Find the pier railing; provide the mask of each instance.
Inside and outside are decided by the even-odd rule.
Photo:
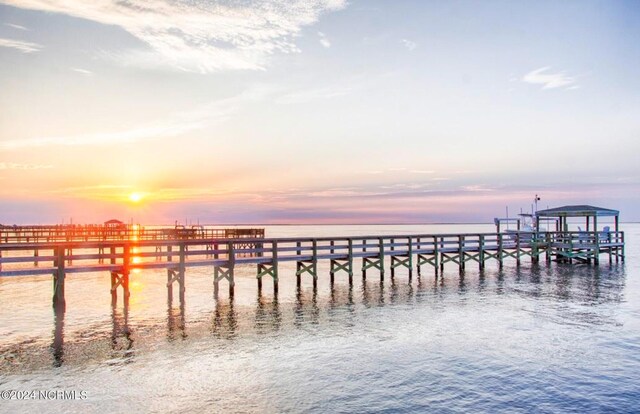
[[[398,258],[404,256],[439,256],[429,264],[442,264],[452,261],[460,265],[467,261],[483,262],[490,259],[501,261],[506,257],[504,251],[518,250],[516,260],[525,255],[538,255],[548,250],[560,252],[601,251],[624,246],[624,232],[548,232],[534,233],[520,232],[516,233],[477,233],[457,234],[298,238],[262,238],[240,237],[234,238],[184,237],[179,233],[156,238],[139,237],[122,240],[94,241],[38,241],[6,243],[0,244],[0,276],[12,276],[36,274],[49,274],[56,270],[62,256],[67,264],[65,271],[69,273],[127,269],[168,268],[174,266],[176,260],[182,260],[186,266],[225,266],[232,262],[236,264],[260,264],[291,261],[302,262],[324,260],[380,259],[386,257]]]
[[[156,227],[148,228],[137,225],[124,225],[118,226],[94,225],[58,225],[36,226],[0,226],[0,243],[18,243],[106,241],[121,240],[125,241],[195,239],[232,238],[261,238],[265,236],[264,228],[210,228],[202,226],[194,226]]]
[[[351,284],[354,273],[356,260],[360,260],[363,278],[369,269],[376,270],[383,281],[386,269],[390,268],[392,278],[397,267],[406,268],[410,278],[415,267],[420,275],[422,265],[434,267],[437,276],[447,263],[452,263],[464,270],[467,262],[475,262],[482,270],[488,261],[495,260],[501,267],[505,259],[515,259],[518,264],[527,255],[536,263],[543,254],[548,262],[554,257],[559,261],[570,262],[574,260],[598,263],[600,255],[608,253],[610,261],[624,259],[624,232],[547,232],[541,233],[514,232],[419,235],[398,235],[343,237],[254,238],[248,237],[224,238],[184,237],[178,232],[167,238],[130,237],[124,240],[80,241],[39,241],[0,243],[0,277],[35,275],[52,275],[54,290],[53,300],[56,307],[64,306],[64,288],[66,275],[71,273],[110,272],[112,301],[116,304],[118,287],[122,287],[126,299],[129,295],[129,274],[145,269],[166,269],[168,296],[172,297],[174,283],[178,283],[181,301],[185,291],[185,272],[188,267],[208,266],[213,268],[214,293],[218,294],[219,282],[225,279],[228,283],[230,296],[234,293],[236,266],[256,265],[258,289],[262,288],[262,277],[272,277],[275,294],[278,290],[279,262],[295,262],[298,287],[304,274],[311,276],[315,287],[319,278],[318,265],[319,260],[328,260],[330,265],[329,275],[332,284],[337,273],[346,273]],[[390,258],[389,266],[384,262]]]

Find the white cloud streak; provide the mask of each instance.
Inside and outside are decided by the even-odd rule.
[[[401,41],[406,48],[410,51],[412,51],[416,49],[418,45],[417,44],[416,42],[406,39],[402,39]]]
[[[84,0],[0,0],[0,2],[21,8],[60,13],[109,25],[119,26],[146,44],[150,49],[127,51],[118,56],[125,64],[148,65],[152,62],[156,65],[169,66],[186,71],[205,73],[223,70],[259,70],[265,68],[268,58],[276,52],[285,53],[299,52],[293,41],[303,27],[315,23],[323,13],[346,8],[346,0],[249,0],[245,1],[223,0],[177,0],[148,0],[143,3],[117,0],[88,1]]]
[[[331,42],[327,39],[325,34],[321,32],[318,32],[320,39],[319,41],[322,46],[326,48],[330,48],[331,46]]]
[[[30,53],[37,52],[41,50],[43,46],[39,44],[35,43],[4,38],[0,38],[0,47],[3,47],[16,49],[24,53]]]
[[[547,66],[536,69],[523,76],[522,81],[528,83],[542,85],[542,89],[551,89],[564,87],[573,85],[572,88],[575,88],[576,79],[566,75],[566,72],[562,72],[550,73],[549,71],[551,68]]]
[[[26,31],[30,30],[24,26],[16,24],[10,23],[5,23],[6,26],[11,27],[15,29]]]
[[[91,71],[79,68],[70,68],[71,70],[84,75],[92,75],[93,73]]]

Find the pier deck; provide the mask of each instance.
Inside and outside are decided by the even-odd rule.
[[[278,289],[278,263],[283,262],[296,262],[296,275],[298,286],[304,274],[311,276],[315,287],[319,276],[317,263],[322,260],[329,261],[331,282],[339,272],[347,273],[350,283],[356,270],[354,260],[362,260],[359,269],[365,278],[369,269],[377,270],[382,281],[385,276],[385,261],[388,257],[392,277],[397,267],[407,268],[410,278],[415,267],[419,275],[424,265],[434,268],[437,275],[447,263],[453,263],[463,270],[469,262],[475,262],[481,270],[488,261],[493,260],[502,265],[504,260],[513,259],[518,263],[527,255],[535,263],[543,256],[546,260],[590,262],[598,263],[602,254],[608,255],[610,261],[624,260],[624,231],[608,232],[552,232],[488,233],[301,238],[264,238],[258,237],[214,238],[191,235],[153,233],[150,237],[130,233],[130,239],[55,241],[44,241],[39,235],[37,241],[24,240],[0,243],[0,277],[35,275],[53,275],[54,290],[53,305],[64,306],[64,281],[66,273],[109,272],[111,276],[111,291],[113,303],[117,301],[117,288],[122,287],[125,298],[129,296],[129,274],[137,269],[166,269],[168,294],[172,296],[174,283],[178,284],[181,299],[185,289],[185,274],[188,267],[212,267],[214,291],[218,293],[220,281],[227,280],[230,295],[234,294],[234,269],[240,265],[256,265],[257,288],[262,289],[262,277],[271,277],[275,293]]]
[[[156,227],[149,228],[133,224],[122,224],[117,226],[101,225],[46,225],[14,226],[0,225],[0,243],[60,242],[125,240],[129,241],[154,240],[197,239],[230,238],[263,238],[265,234],[264,228],[212,228],[196,225],[192,226]]]

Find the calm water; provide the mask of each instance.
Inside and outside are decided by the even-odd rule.
[[[626,224],[627,254],[626,263],[591,265],[530,264],[527,258],[519,268],[511,261],[501,270],[491,265],[482,273],[470,265],[462,276],[452,264],[441,278],[434,278],[433,269],[423,268],[423,277],[410,279],[401,271],[381,284],[378,275],[371,270],[365,283],[357,271],[351,288],[345,274],[338,274],[333,289],[329,283],[327,262],[320,265],[322,275],[316,292],[307,276],[299,293],[295,288],[295,263],[281,265],[280,291],[276,300],[266,278],[262,298],[257,297],[254,266],[238,269],[236,277],[236,298],[230,302],[224,288],[218,302],[213,297],[211,269],[188,269],[186,303],[167,303],[164,271],[133,274],[129,310],[123,308],[121,298],[116,309],[111,309],[108,273],[67,276],[67,313],[56,320],[51,309],[51,277],[0,279],[0,390],[49,390],[84,391],[87,399],[71,401],[0,401],[0,412],[250,412],[639,412],[640,399],[640,224]],[[267,228],[267,236],[383,234],[493,231],[493,226],[449,225],[445,226],[287,226]]]

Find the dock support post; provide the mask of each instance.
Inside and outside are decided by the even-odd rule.
[[[300,281],[302,273],[308,272],[313,278],[313,284],[314,288],[317,288],[317,281],[318,277],[317,272],[317,242],[314,238],[312,241],[312,255],[311,260],[301,260],[297,261],[296,266],[296,274],[298,286],[300,286]]]
[[[53,275],[53,306],[56,311],[64,312],[66,308],[65,291],[65,247],[56,247],[54,251],[55,260],[54,265],[57,269]]]
[[[363,258],[363,268],[362,266],[363,279],[367,278],[366,277],[366,270],[370,268],[375,268],[379,270],[380,274],[380,280],[384,282],[384,242],[383,238],[378,238],[378,253],[377,257],[370,258],[366,257]]]
[[[545,235],[545,245],[546,243],[545,250],[545,258],[547,264],[551,263],[552,246],[551,237],[551,233],[547,232]]]
[[[402,266],[407,267],[410,281],[412,277],[412,269],[413,265],[412,254],[413,254],[412,243],[411,237],[408,237],[407,254],[405,255],[391,256],[391,273],[392,279],[395,275],[395,267]]]
[[[393,253],[395,250],[395,245],[394,247],[395,241],[394,237],[393,239],[392,237],[390,240],[391,261],[390,268],[391,277],[392,279],[396,276],[395,275],[394,256]]]
[[[168,300],[172,302],[173,294],[173,283],[177,281],[179,286],[179,293],[180,303],[184,302],[184,298],[186,289],[185,282],[185,273],[186,269],[185,258],[186,247],[182,242],[179,247],[179,262],[178,267],[171,269],[167,269],[167,278]]]
[[[485,242],[484,235],[479,235],[479,252],[478,250],[479,258],[479,270],[483,270],[485,267]]]
[[[227,279],[229,284],[229,295],[231,298],[234,294],[235,286],[234,274],[235,262],[235,253],[234,246],[233,242],[228,242],[227,245],[228,259],[226,265],[214,266],[214,294],[217,298],[219,291],[219,281],[223,279]]]
[[[420,255],[418,252],[417,258],[416,256],[417,261],[416,265],[418,277],[421,275],[420,260]],[[416,247],[418,251],[421,249],[421,238],[417,238],[417,243]]]
[[[272,250],[271,248],[272,255],[272,259],[271,263],[262,263],[258,264],[257,270],[257,274],[258,290],[260,295],[262,289],[262,277],[268,275],[272,276],[274,289],[274,295],[277,295],[278,291],[278,250],[276,241],[272,241]]]
[[[126,304],[130,296],[129,284],[130,268],[130,261],[131,247],[128,243],[123,245],[123,266],[121,272],[115,271],[111,271],[111,286],[112,306],[116,306],[117,302],[117,288],[122,285],[123,291],[123,297]]]
[[[123,296],[126,301],[130,297],[129,285],[129,270],[123,269],[121,274],[115,271],[111,272],[111,286],[112,306],[115,306],[117,303],[117,288],[122,285],[123,291]]]
[[[384,271],[385,273],[384,264],[384,242],[383,238],[379,238],[379,258],[380,280],[384,282]]]
[[[437,237],[434,237],[434,251],[433,264],[436,278],[438,277],[439,271],[439,261],[438,263],[439,257],[439,247],[437,239]]]
[[[465,255],[465,247],[464,249],[465,241],[465,236],[458,236],[459,252],[459,270],[464,272],[466,260]]]
[[[332,285],[334,282],[334,275],[341,270],[347,271],[349,278],[349,284],[351,285],[353,281],[353,239],[349,238],[348,241],[348,254],[346,259],[339,258],[330,260],[330,280]]]
[[[408,237],[408,264],[407,262],[409,280],[411,281],[413,274],[413,242],[411,237]]]
[[[299,271],[300,269],[300,262],[297,262],[296,267],[297,267],[296,276],[296,282],[298,289],[301,285],[301,275]],[[297,248],[296,251],[296,255],[300,256],[301,254],[301,242],[299,241],[295,243]]]

